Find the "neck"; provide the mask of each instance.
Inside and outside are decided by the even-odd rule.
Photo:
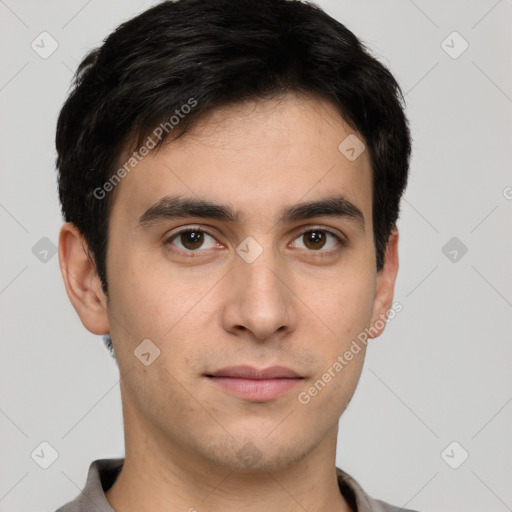
[[[168,511],[206,512],[213,511],[233,512],[241,510],[248,512],[318,512],[326,510],[337,512],[353,512],[339,490],[335,467],[335,458],[338,428],[337,423],[313,450],[299,460],[284,467],[266,467],[258,466],[242,470],[219,465],[177,442],[167,439],[139,423],[133,416],[128,423],[125,415],[125,461],[122,470],[114,485],[104,494],[115,512],[151,512],[155,510]]]

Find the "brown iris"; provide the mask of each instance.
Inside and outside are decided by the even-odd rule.
[[[204,233],[199,231],[187,231],[180,234],[180,240],[184,247],[190,250],[194,250],[199,248],[204,242]]]
[[[320,231],[309,231],[311,232],[304,233],[303,236],[305,240],[305,246],[311,249],[321,249],[325,245],[326,241],[326,234]]]

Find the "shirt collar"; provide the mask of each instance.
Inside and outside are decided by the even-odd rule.
[[[113,458],[109,459],[97,459],[90,464],[86,484],[80,495],[72,501],[60,508],[55,512],[76,512],[80,511],[103,512],[115,512],[108,502],[104,494],[114,483],[121,471],[124,463],[124,458]],[[379,500],[372,499],[364,490],[355,479],[341,469],[336,468],[336,472],[340,491],[346,500],[355,512],[394,512],[400,510],[404,512],[415,512],[397,508]]]

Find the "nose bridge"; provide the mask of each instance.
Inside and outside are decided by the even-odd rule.
[[[277,262],[276,256],[272,254],[273,250],[267,250],[265,256],[261,255],[254,262],[250,263],[243,261],[238,263],[238,267],[237,272],[244,277],[241,280],[243,295],[260,295],[267,296],[267,300],[280,298],[285,292],[286,288],[283,283],[284,279],[283,271],[281,267]]]
[[[280,301],[284,299],[283,294],[285,293],[283,281],[284,276],[279,275],[284,273],[284,267],[269,238],[267,238],[267,243],[263,245],[253,239],[241,244],[237,250],[240,257],[237,266],[236,273],[244,277],[241,280],[243,296],[260,296],[268,301]]]
[[[256,338],[263,339],[272,336],[278,329],[291,328],[294,316],[292,312],[293,302],[291,291],[286,284],[287,278],[286,268],[274,247],[272,243],[271,237],[261,237],[258,242],[254,238],[248,237],[238,247],[234,270],[231,274],[232,284],[224,321],[226,329],[239,331],[242,327],[252,332]]]

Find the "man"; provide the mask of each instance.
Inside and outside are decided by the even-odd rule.
[[[362,369],[368,339],[381,335],[388,317],[401,305],[392,302],[398,266],[398,233],[396,227],[400,198],[406,186],[410,151],[410,137],[399,87],[389,71],[371,56],[352,33],[313,4],[284,0],[181,0],[159,4],[122,25],[81,62],[73,89],[60,114],[56,139],[60,197],[66,222],[60,233],[59,256],[67,293],[86,329],[104,337],[119,366],[125,437],[125,458],[93,460],[84,492],[58,511],[266,511],[394,511],[399,509],[370,497],[354,479],[335,465],[339,419],[354,394]]]

